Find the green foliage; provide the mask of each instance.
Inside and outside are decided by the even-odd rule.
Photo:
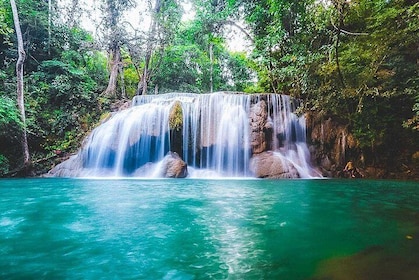
[[[188,46],[181,46],[173,46],[166,49],[165,55],[161,64],[161,70],[156,76],[156,81],[158,81],[160,92],[180,91],[193,92],[203,92],[203,88],[202,81],[205,75],[204,73],[208,73],[209,60],[201,50],[194,45]],[[208,89],[207,85],[204,89]]]
[[[254,73],[252,70],[252,65],[245,53],[236,53],[224,52],[224,55],[221,56],[220,62],[222,70],[222,81],[220,81],[224,84],[219,87],[226,90],[246,92],[253,92],[250,90],[253,86],[256,78]]]
[[[0,177],[8,172],[9,172],[9,162],[8,160],[4,155],[0,154]]]
[[[10,39],[11,34],[13,33],[13,29],[10,27],[10,23],[8,19],[8,16],[7,11],[4,5],[4,3],[0,3],[0,44],[10,45],[11,44]]]
[[[403,122],[403,127],[411,129],[414,131],[419,132],[419,92],[416,92],[412,94],[414,94],[415,102],[412,109],[413,115],[413,116]]]
[[[171,109],[169,117],[169,126],[171,130],[180,131],[181,131],[183,124],[183,112],[182,107],[180,102],[176,102]]]
[[[78,59],[74,59],[74,53],[70,53],[65,52],[63,56],[67,61],[61,61],[55,60],[45,61],[39,66],[39,70],[28,77],[28,84],[31,98],[28,100],[31,105],[28,111],[29,128],[37,137],[47,139],[45,148],[66,145],[62,144],[55,144],[56,141],[69,142],[68,134],[72,135],[76,132],[87,132],[90,128],[92,124],[88,124],[91,120],[86,119],[87,116],[95,116],[97,109],[96,92],[97,84],[89,75],[87,68],[75,67]]]
[[[20,152],[19,136],[22,132],[23,126],[15,101],[5,96],[0,96],[0,175],[6,173],[9,169],[10,165],[13,165],[17,159],[16,158],[16,153]]]
[[[124,70],[124,74],[125,90],[128,98],[132,99],[135,96],[138,83],[138,75],[135,69],[131,66],[132,67],[125,67]]]
[[[14,101],[7,97],[0,96],[0,137],[6,137],[10,135],[16,134],[17,132],[21,130],[23,125],[18,111],[16,105]]]
[[[254,49],[252,56],[256,63],[256,70],[258,74],[258,89],[265,91],[284,92],[303,99],[305,110],[314,110],[324,115],[335,115],[349,124],[361,150],[379,151],[384,158],[389,151],[400,154],[401,147],[395,141],[398,135],[403,135],[407,146],[417,144],[417,141],[408,141],[416,135],[403,130],[402,126],[418,131],[419,107],[419,82],[418,67],[419,49],[417,43],[419,39],[419,2],[402,0],[388,1],[384,0],[334,1],[329,5],[310,0],[298,1],[283,0],[279,1],[261,0],[263,1],[240,1],[248,24],[254,35]]]
[[[159,88],[159,92],[171,92],[175,91],[194,92],[198,93],[203,92],[209,92],[211,88],[211,81],[214,91],[226,90],[239,91],[243,91],[248,87],[253,85],[253,75],[248,58],[244,54],[232,53],[227,51],[224,40],[212,33],[208,33],[209,23],[203,20],[211,21],[208,19],[197,18],[199,19],[188,22],[183,25],[176,35],[173,45],[167,47],[164,52],[159,70],[154,77],[153,84],[158,84]],[[213,62],[210,58],[210,48],[212,48],[213,56]],[[212,19],[212,24],[215,24],[215,19]],[[212,71],[212,81],[211,78],[211,69]]]

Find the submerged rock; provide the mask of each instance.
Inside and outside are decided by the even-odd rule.
[[[279,178],[298,178],[300,177],[298,172],[292,163],[277,153],[269,151],[256,155],[251,158],[250,165],[250,171],[253,172],[256,177],[261,178],[270,178],[274,179]]]
[[[310,280],[316,280],[331,279],[340,280],[355,279],[360,280],[379,279],[384,280],[397,279],[410,280],[419,279],[419,261],[416,255],[416,251],[408,250],[409,255],[399,255],[391,254],[381,247],[372,247],[350,256],[332,258],[323,262],[318,268],[315,276]]]

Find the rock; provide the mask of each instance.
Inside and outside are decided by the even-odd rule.
[[[169,126],[171,130],[181,131],[183,126],[183,114],[182,105],[180,101],[176,101],[170,111],[169,118]]]
[[[109,105],[112,112],[115,112],[125,110],[131,108],[131,104],[132,104],[131,100],[121,99],[123,100],[118,100]]]
[[[253,156],[250,161],[250,169],[256,177],[261,178],[300,178],[298,172],[292,163],[284,158],[283,156],[278,153],[268,151]]]
[[[407,256],[403,254],[394,254],[382,247],[374,246],[354,254],[342,257],[335,257],[328,259],[322,261],[319,265],[312,280],[332,279],[336,280],[353,279],[361,280],[378,279],[418,279],[419,273],[418,258]]]
[[[77,177],[81,175],[80,172],[82,170],[83,166],[83,162],[81,156],[78,154],[72,156],[68,159],[57,165],[53,168],[46,174],[45,173],[44,177]]]
[[[273,124],[268,122],[268,118],[267,105],[265,100],[261,100],[251,106],[249,115],[250,129],[250,140],[253,154],[258,154],[266,151],[268,147],[266,139],[265,130],[272,130]]]
[[[357,144],[355,138],[349,129],[347,125],[342,124],[337,120],[330,117],[326,119],[310,115],[307,117],[308,123],[310,148],[311,156],[315,165],[319,167],[322,171],[323,175],[334,177],[339,176],[339,173],[343,168],[348,160],[354,160],[358,161],[357,152]]]
[[[186,162],[184,162],[178,154],[174,152],[170,152],[164,157],[161,168],[161,173],[162,177],[169,178],[184,178],[188,175]]]
[[[185,178],[188,174],[187,165],[176,152],[170,152],[159,162],[155,163],[149,162],[140,167],[131,174],[131,176],[136,177],[142,177],[165,178]]]

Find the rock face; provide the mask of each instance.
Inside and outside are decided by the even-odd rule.
[[[163,160],[161,168],[161,176],[167,178],[184,178],[188,175],[186,162],[184,162],[178,154],[174,152],[169,152],[165,157]]]
[[[268,122],[268,116],[267,105],[265,100],[260,100],[260,101],[252,105],[250,109],[249,119],[250,127],[250,141],[252,149],[252,154],[258,154],[263,152],[267,150],[268,146],[266,134],[266,130],[268,130],[270,126]]]
[[[72,156],[68,159],[57,165],[47,173],[44,177],[76,177],[80,176],[80,170],[82,170],[83,164],[82,157],[77,154]]]
[[[343,125],[330,117],[324,120],[322,119],[317,119],[312,116],[308,116],[309,136],[311,157],[314,162],[321,170],[323,174],[329,177],[338,177],[338,173],[343,169],[347,161],[351,160],[359,163],[359,158],[355,158],[356,153],[355,150],[357,145],[354,137],[350,132],[347,125]]]
[[[171,178],[183,178],[187,177],[188,173],[187,169],[187,165],[176,152],[169,152],[164,158],[161,163],[159,171],[156,177]],[[83,170],[83,162],[80,156],[78,154],[72,156],[67,160],[56,166],[43,176],[46,177],[78,177],[83,176],[88,174],[81,174],[80,171]],[[151,170],[155,168],[156,164],[149,163],[139,168],[139,172],[133,174],[134,176],[142,174],[152,174]]]
[[[282,157],[278,154],[270,151],[268,151],[253,156],[250,163],[250,169],[256,177],[261,178],[270,178],[274,179],[279,178],[299,178],[298,172],[291,162]]]

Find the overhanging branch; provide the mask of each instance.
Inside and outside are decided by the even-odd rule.
[[[225,20],[221,22],[222,24],[226,25],[230,25],[235,27],[241,31],[253,44],[254,42],[254,41],[251,35],[242,27],[235,22],[230,20]]]

